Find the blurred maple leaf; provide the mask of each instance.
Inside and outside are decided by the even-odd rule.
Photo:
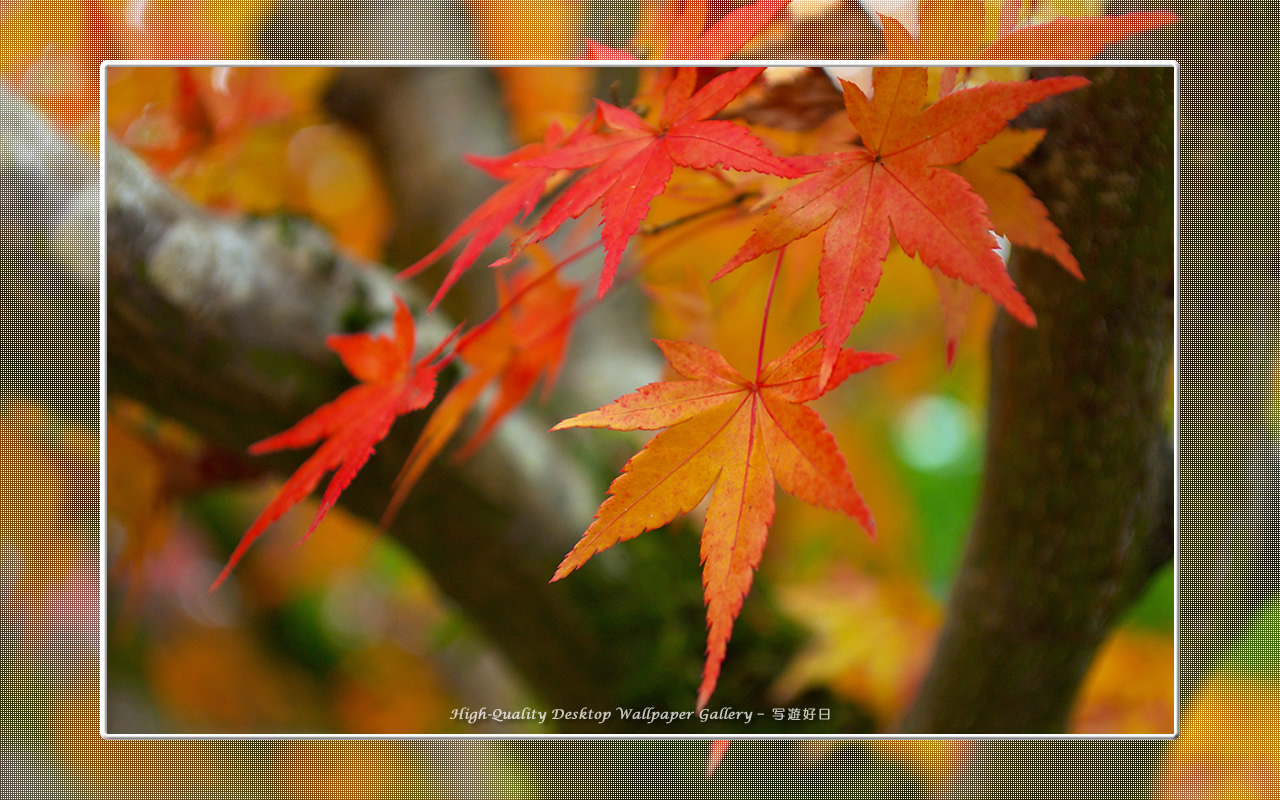
[[[653,24],[633,37],[632,47],[643,47],[643,41],[663,42],[651,56],[671,60],[700,60],[717,61],[727,59],[759,34],[778,17],[791,0],[757,0],[726,12],[721,10],[719,18],[712,22],[712,4],[705,0],[663,0]],[[587,40],[587,58],[603,60],[630,60],[636,58],[635,54]]]
[[[3,77],[16,91],[36,103],[64,130],[69,131],[97,119],[99,65],[107,59],[126,60],[222,59],[244,57],[253,27],[269,5],[269,0],[247,0],[230,9],[204,2],[152,1],[125,5],[98,0],[79,0],[65,4],[23,3],[8,4],[0,24],[6,42]]]
[[[1223,672],[1210,676],[1183,710],[1183,718],[1178,737],[1172,742],[1163,766],[1156,797],[1232,798],[1265,800],[1277,797],[1280,792],[1280,752],[1275,745],[1280,739],[1280,694],[1275,680]]]
[[[553,269],[543,267],[540,273],[530,268],[518,274],[510,287],[499,275],[497,280],[500,308],[492,318],[463,335],[454,350],[471,371],[439,402],[393,486],[393,495],[382,521],[384,525],[389,524],[416,483],[460,425],[486,388],[496,383],[497,394],[472,438],[457,454],[463,459],[481,446],[506,416],[527,397],[541,376],[544,395],[554,383],[563,360],[576,310],[578,287],[563,284]]]
[[[140,109],[111,101],[108,111],[108,126],[126,146],[143,156],[151,167],[164,174],[201,155],[218,142],[239,139],[267,124],[311,112],[309,99],[291,92],[281,80],[285,70],[270,67],[251,68],[178,66],[145,68],[112,68],[108,77],[111,94],[134,95],[144,92],[144,87],[125,86],[125,82],[148,83],[150,88]],[[331,70],[315,70],[322,78]]]
[[[802,621],[815,632],[810,642],[779,679],[772,692],[783,703],[815,685],[827,685],[873,710],[885,726],[904,711],[926,669],[942,618],[942,610],[913,575],[875,576],[842,572],[829,579],[786,587],[779,596],[790,616]]]
[[[731,744],[731,740],[719,739],[721,740],[714,740],[710,743],[706,771],[706,777],[710,778],[724,758]]]
[[[375,155],[362,138],[346,126],[327,121],[319,100],[333,73],[333,67],[155,66],[116,66],[107,70],[106,128],[193,201],[222,212],[270,214],[284,211],[305,214],[328,229],[343,247],[366,259],[379,258],[390,226],[390,204]]]
[[[1145,631],[1131,627],[1122,627],[1111,635],[1100,649],[1082,684],[1068,728],[1072,734],[1173,734],[1175,727],[1175,697],[1174,676],[1176,665],[1173,636]]]
[[[892,15],[880,14],[886,45],[885,58],[893,60],[1085,60],[1094,58],[1106,47],[1138,33],[1178,22],[1178,15],[1167,12],[1139,12],[1116,16],[1058,19],[1016,28],[1020,14],[1021,0],[1006,0],[1001,6],[999,36],[991,45],[983,46],[986,15],[983,0],[920,0],[918,15],[919,36],[913,36],[901,22]]]

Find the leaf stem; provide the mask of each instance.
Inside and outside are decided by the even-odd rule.
[[[766,334],[772,301],[782,262],[787,249],[785,245],[778,250],[778,255],[772,275],[764,307],[757,361],[756,380],[758,381],[763,368],[763,364]]]
[[[509,312],[519,300],[553,275],[558,273],[567,265],[581,258],[592,251],[603,246],[603,240],[599,239],[585,246],[547,267],[544,272],[525,284],[512,294],[487,318],[466,332],[459,340],[458,347],[462,347],[496,323],[498,319]],[[586,310],[586,306],[581,310],[574,313],[575,317]],[[532,346],[526,342],[525,346]]]
[[[699,209],[683,216],[660,223],[641,226],[639,232],[643,235],[655,235],[670,229],[738,205],[750,198],[759,196],[759,192],[751,191],[742,191],[722,202]]]

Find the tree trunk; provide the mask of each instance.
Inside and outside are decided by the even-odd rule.
[[[1038,328],[1027,328],[1001,314],[992,337],[992,370],[982,499],[933,663],[902,729],[909,733],[1063,733],[1077,688],[1100,643],[1155,570],[1173,554],[1172,452],[1163,422],[1173,338],[1174,238],[1174,77],[1172,68],[1038,70],[1038,76],[1085,73],[1093,82],[1087,89],[1048,104],[1028,122],[1050,131],[1022,172],[1063,232],[1087,279],[1078,284],[1048,257],[1018,249],[1011,271],[1038,317]]]

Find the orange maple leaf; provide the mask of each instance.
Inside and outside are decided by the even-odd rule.
[[[1083,279],[1079,265],[1057,228],[1051,221],[1047,210],[1022,179],[1010,171],[1037,147],[1047,131],[1041,129],[1005,129],[979,148],[974,154],[957,166],[956,170],[987,203],[994,230],[1008,238],[1013,244],[1040,251],[1054,258],[1073,276]]]
[[[947,275],[983,290],[1024,324],[1035,325],[1034,313],[1013,284],[997,251],[987,205],[958,174],[942,167],[963,161],[1006,126],[1007,122],[1035,101],[1088,84],[1085,78],[1069,77],[1011,83],[994,83],[955,92],[924,109],[928,77],[924,68],[875,68],[873,101],[854,85],[843,81],[846,110],[862,144],[848,151],[824,155],[826,168],[785,192],[766,213],[751,236],[715,277],[827,225],[818,277],[825,350],[821,380],[830,376],[841,346],[875,291],[890,244],[890,225],[903,251]]]
[[[758,369],[755,380],[746,380],[717,352],[693,343],[655,340],[676,372],[691,380],[653,383],[604,407],[561,422],[553,430],[575,427],[610,428],[616,430],[663,430],[627,463],[582,538],[557,568],[552,581],[559,580],[608,547],[664,525],[698,505],[710,489],[715,486],[702,534],[703,579],[709,629],[707,656],[697,706],[704,708],[714,690],[734,623],[759,565],[774,512],[774,480],[791,494],[810,503],[846,513],[873,534],[873,517],[855,486],[834,438],[816,412],[805,405],[863,369],[892,360],[893,355],[840,350],[829,383],[819,381],[821,331],[809,334],[778,359]]]
[[[1181,18],[1172,12],[1136,12],[1120,15],[1111,15],[1089,18],[1065,18],[1009,30],[978,54],[978,58],[992,60],[1081,60],[1096,58],[1105,47],[1123,40],[1135,34],[1176,23]]]
[[[1043,205],[1024,182],[1010,170],[1036,148],[1045,135],[1044,129],[1005,129],[954,168],[988,204],[993,230],[1007,238],[1012,244],[1041,251],[1055,259],[1075,278],[1084,280],[1079,264]],[[975,293],[971,287],[931,270],[939,291],[946,335],[946,361],[949,369],[954,362],[960,335],[964,328]]]
[[[1178,15],[1167,12],[1140,12],[1121,15],[1084,18],[1061,18],[1038,24],[1016,27],[1020,3],[1004,3],[1001,13],[1000,35],[993,43],[983,48],[985,13],[983,0],[921,0],[919,7],[919,36],[914,38],[898,20],[890,16],[880,15],[886,46],[885,58],[892,60],[951,60],[970,59],[1001,60],[1085,60],[1094,58],[1106,47],[1137,33],[1178,22]]]
[[[287,430],[251,445],[249,452],[256,454],[308,446],[324,439],[318,450],[299,467],[248,529],[209,590],[217,589],[264,529],[312,492],[326,472],[337,470],[325,490],[322,502],[303,540],[308,538],[373,452],[374,446],[386,436],[397,416],[426,407],[434,397],[438,372],[452,357],[435,360],[453,338],[456,330],[416,364],[411,363],[415,342],[413,318],[404,303],[397,296],[392,336],[374,336],[367,333],[329,336],[326,342],[361,383],[319,408]]]

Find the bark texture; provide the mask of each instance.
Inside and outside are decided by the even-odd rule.
[[[952,596],[936,657],[903,727],[905,732],[950,734],[1063,732],[1077,688],[1103,637],[1144,587],[1147,578],[1173,555],[1171,448],[1163,423],[1173,339],[1174,237],[1174,75],[1170,68],[1072,69],[1093,81],[1087,89],[1049,104],[1026,122],[1050,129],[1045,141],[1021,171],[1062,229],[1087,278],[1079,285],[1047,257],[1018,250],[1012,272],[1038,317],[1038,328],[1026,328],[1001,314],[992,337],[992,368],[982,502]]]

